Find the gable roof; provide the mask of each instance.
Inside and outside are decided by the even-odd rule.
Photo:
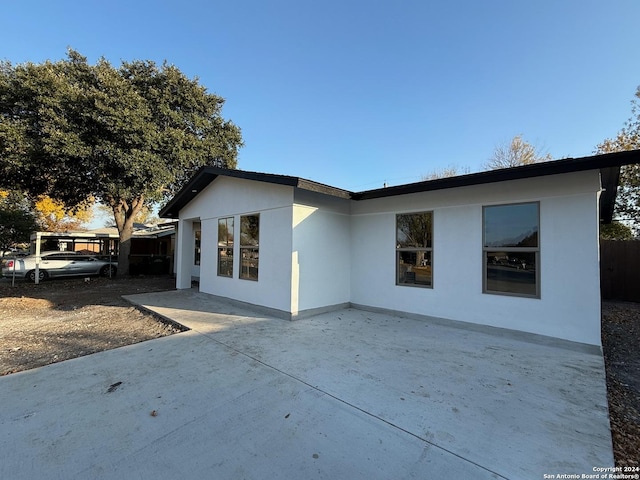
[[[352,198],[352,192],[297,177],[222,168],[216,167],[202,167],[192,178],[159,212],[159,216],[165,218],[178,218],[179,212],[186,205],[219,176],[237,178],[293,187],[314,192],[346,199]]]
[[[600,170],[603,191],[600,198],[601,220],[605,223],[611,223],[621,165],[640,163],[640,149],[578,158],[570,158],[521,166],[425,181],[358,192],[352,192],[297,177],[212,167],[202,167],[191,179],[160,211],[159,216],[167,218],[177,218],[181,209],[219,176],[231,177],[288,186],[332,196],[359,201],[415,193],[484,184],[590,170]]]

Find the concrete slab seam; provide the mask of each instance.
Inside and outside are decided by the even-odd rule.
[[[199,416],[188,422],[179,426],[168,432],[154,439],[153,442],[128,453],[122,459],[133,458],[139,453],[147,449],[152,445],[172,435],[176,432],[181,430],[195,423],[208,416],[208,413]],[[83,478],[89,478],[91,473],[95,473],[96,465],[90,465],[90,466],[76,473],[85,477]],[[88,476],[85,474],[89,474]]]
[[[281,370],[261,360],[218,340],[211,335],[203,332],[197,332],[200,334],[223,346],[256,362],[268,368],[288,377],[309,387],[314,390],[335,400],[366,415],[384,423],[417,439],[477,467],[501,478],[505,480],[509,480],[509,478],[482,465],[477,463],[426,439],[389,421],[363,409],[343,399],[321,389],[317,386],[311,384],[291,374]]]

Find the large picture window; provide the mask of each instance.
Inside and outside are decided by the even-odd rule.
[[[240,255],[241,259],[240,272],[240,278],[258,281],[259,253],[259,214],[240,216],[240,233],[241,237],[240,242]]]
[[[232,277],[233,273],[233,246],[234,224],[234,217],[229,217],[227,218],[222,218],[218,220],[218,276]]]
[[[396,285],[432,287],[432,212],[417,213],[400,214],[396,215]]]
[[[529,203],[494,206],[486,206],[483,210],[483,247],[484,279],[483,285],[485,293],[492,293],[536,297],[540,298],[539,261],[540,250],[539,235],[539,203]]]

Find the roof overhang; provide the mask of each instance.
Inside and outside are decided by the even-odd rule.
[[[165,218],[178,218],[180,210],[186,205],[219,176],[225,176],[289,186],[337,197],[359,201],[423,192],[516,180],[583,171],[596,170],[600,172],[603,191],[600,199],[601,219],[604,223],[611,223],[621,165],[640,163],[640,149],[578,158],[570,158],[515,167],[444,178],[365,191],[355,193],[296,177],[218,168],[214,167],[204,167],[160,210],[159,215]]]
[[[159,216],[165,218],[178,218],[180,210],[195,198],[199,193],[220,176],[236,178],[287,186],[346,199],[351,199],[351,192],[297,177],[246,171],[213,167],[202,167],[192,178],[159,212]]]
[[[576,158],[570,158],[515,167],[488,171],[452,177],[448,177],[421,182],[377,189],[353,194],[354,200],[362,200],[444,189],[508,181],[582,171],[593,170],[607,171],[608,178],[614,178],[610,174],[617,168],[618,172],[621,165],[640,163],[640,150]]]

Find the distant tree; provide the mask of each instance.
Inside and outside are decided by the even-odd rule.
[[[553,160],[549,153],[543,155],[539,153],[536,147],[529,143],[523,140],[522,135],[516,135],[509,143],[496,146],[493,155],[484,165],[485,170],[490,170],[508,168]]]
[[[150,61],[123,62],[117,69],[103,58],[92,66],[78,52],[70,50],[65,60],[38,64],[28,63],[14,66],[7,62],[0,62],[0,186],[17,186],[34,197],[45,194],[71,208],[91,198],[110,207],[119,233],[119,272],[127,274],[134,220],[144,207],[169,198],[202,166],[213,163],[235,169],[238,149],[242,146],[240,129],[221,117],[223,99],[209,92],[195,79],[188,79],[177,67],[164,63],[161,67]]]
[[[34,209],[41,230],[51,232],[64,232],[82,230],[86,229],[86,224],[91,221],[93,212],[91,203],[87,202],[86,204],[77,206],[74,210],[67,209],[63,203],[48,196],[42,194],[35,202]]]
[[[640,164],[621,166],[619,183],[614,211],[614,217],[628,221],[636,235],[640,234]],[[607,153],[640,149],[640,86],[639,86],[632,101],[631,116],[625,123],[623,127],[613,139],[607,139],[601,144],[597,146],[597,153]]]
[[[460,167],[457,165],[450,165],[440,169],[435,169],[430,172],[426,174],[422,175],[422,180],[425,181],[433,180],[442,178],[451,177],[468,174],[470,173],[469,167]]]
[[[0,252],[3,252],[18,244],[29,242],[31,233],[37,230],[38,226],[30,204],[20,192],[0,190]]]
[[[634,237],[632,229],[626,225],[615,221],[610,224],[605,224],[600,226],[600,238],[606,240],[632,240]]]

